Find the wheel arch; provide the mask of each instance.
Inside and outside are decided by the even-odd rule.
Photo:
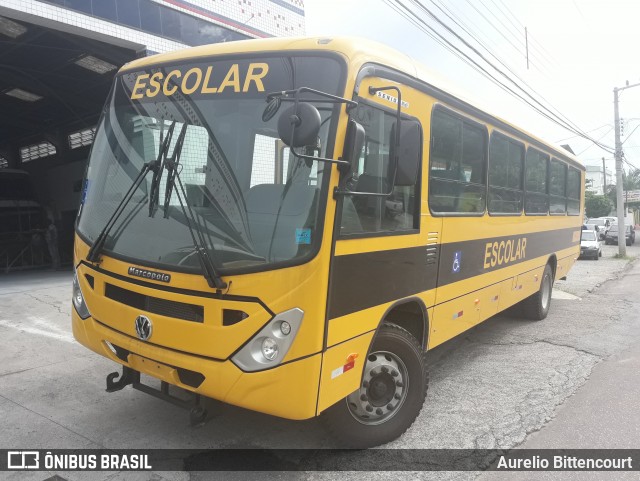
[[[551,267],[553,275],[553,279],[555,282],[556,277],[557,263],[557,258],[555,254],[552,254],[549,258],[547,262],[547,264]]]
[[[375,339],[382,326],[386,323],[391,323],[403,328],[414,336],[424,351],[427,349],[429,337],[429,321],[427,308],[421,298],[415,296],[402,299],[395,302],[385,311],[376,329],[376,332],[372,340],[371,345],[375,342]]]

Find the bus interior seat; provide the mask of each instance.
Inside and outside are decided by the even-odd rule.
[[[304,184],[291,184],[284,198],[282,208],[278,216],[278,211],[285,188],[284,184],[260,184],[250,188],[246,196],[246,203],[254,249],[256,254],[268,258],[271,244],[271,259],[277,261],[290,259],[296,255],[301,245],[297,238],[297,229],[309,228],[313,232],[309,217],[310,212],[313,213],[312,206],[317,200],[317,187]]]

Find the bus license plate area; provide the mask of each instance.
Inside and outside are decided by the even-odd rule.
[[[128,358],[129,364],[131,368],[142,373],[157,379],[175,384],[178,380],[176,370],[175,368],[157,362],[150,359],[139,356],[135,354],[131,353]]]

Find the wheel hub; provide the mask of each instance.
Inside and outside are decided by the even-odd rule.
[[[407,370],[402,360],[393,353],[382,351],[369,354],[365,365],[361,387],[347,397],[346,401],[350,412],[356,420],[364,424],[381,424],[393,416],[400,409],[406,398],[408,390],[408,377]]]

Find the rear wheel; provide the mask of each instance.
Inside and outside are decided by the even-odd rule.
[[[399,437],[412,425],[419,413],[425,400],[428,382],[424,353],[419,343],[408,331],[394,324],[385,323],[377,334],[370,352],[367,357],[360,386],[357,390],[325,411],[322,416],[322,420],[339,445],[355,448],[365,448],[387,443]]]
[[[525,318],[533,320],[542,320],[546,318],[550,307],[553,282],[553,274],[551,266],[547,264],[544,269],[539,291],[531,296],[522,301],[522,312]]]

